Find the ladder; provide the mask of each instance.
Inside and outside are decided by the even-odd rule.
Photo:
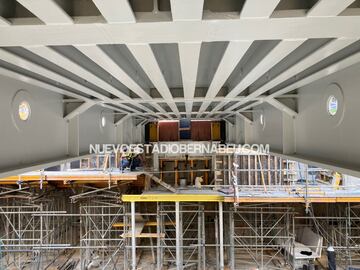
[[[214,184],[217,189],[218,187],[219,186],[224,185],[227,171],[228,171],[226,167],[227,161],[227,155],[217,155],[216,157],[215,155],[214,166]]]

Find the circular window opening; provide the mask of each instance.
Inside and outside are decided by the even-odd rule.
[[[264,116],[262,113],[260,116],[260,123],[263,127],[264,123]]]
[[[338,107],[339,103],[337,98],[335,96],[331,95],[328,99],[327,105],[327,109],[328,113],[332,116],[335,116],[338,111]]]
[[[27,121],[29,119],[31,112],[30,104],[26,101],[22,101],[19,105],[18,109],[18,113],[20,120],[25,121]]]
[[[101,119],[101,126],[104,127],[105,127],[106,124],[106,120],[105,116],[102,116]]]

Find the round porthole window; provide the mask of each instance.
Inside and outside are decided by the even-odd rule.
[[[331,116],[335,116],[338,111],[338,108],[339,104],[338,100],[335,96],[331,95],[332,96],[329,96],[327,103],[327,110],[328,112]]]
[[[263,127],[264,123],[264,116],[262,113],[260,116],[260,123]]]
[[[30,117],[31,111],[30,104],[26,101],[21,101],[18,108],[18,115],[21,121],[27,121]]]
[[[101,126],[104,127],[105,127],[106,124],[106,120],[105,116],[102,116],[101,119]]]

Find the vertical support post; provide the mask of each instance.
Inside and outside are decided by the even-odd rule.
[[[182,232],[181,228],[182,224],[182,222],[180,214],[180,202],[175,202],[176,220],[176,269],[178,270],[182,270],[183,268],[183,263],[181,254],[182,245],[181,247]]]
[[[131,236],[132,258],[132,270],[136,270],[136,237],[135,233],[136,231],[135,214],[135,202],[131,202]]]
[[[206,268],[206,258],[205,241],[206,234],[205,229],[206,231],[205,224],[205,220],[204,207],[203,207],[201,212],[202,220],[202,230],[201,228],[202,234],[202,269],[205,270]]]
[[[230,231],[229,235],[230,243],[230,251],[229,266],[231,270],[235,270],[235,261],[234,254],[235,256],[234,243],[234,239],[235,235],[234,228],[234,213],[235,212],[231,211],[229,213],[229,223]]]
[[[161,222],[160,209],[160,205],[158,201],[157,206],[157,218],[156,216],[157,222],[157,270],[161,270],[162,268],[162,256],[161,241],[161,237],[160,239],[162,225]]]
[[[219,235],[220,253],[220,270],[223,270],[224,268],[224,246],[223,229],[223,203],[221,202],[219,202]]]

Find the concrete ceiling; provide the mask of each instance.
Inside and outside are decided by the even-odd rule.
[[[245,0],[157,0],[21,0],[13,1],[1,0],[0,5],[0,74],[23,82],[36,84],[63,95],[65,99],[74,99],[80,102],[64,118],[68,120],[96,106],[102,106],[118,114],[128,114],[141,120],[177,119],[181,117],[190,117],[194,119],[231,119],[236,116],[251,124],[255,119],[251,110],[262,104],[268,104],[292,117],[297,115],[296,95],[291,96],[301,87],[360,62],[360,11],[360,0]],[[286,98],[296,102],[279,102]],[[123,120],[115,116],[115,124]]]

